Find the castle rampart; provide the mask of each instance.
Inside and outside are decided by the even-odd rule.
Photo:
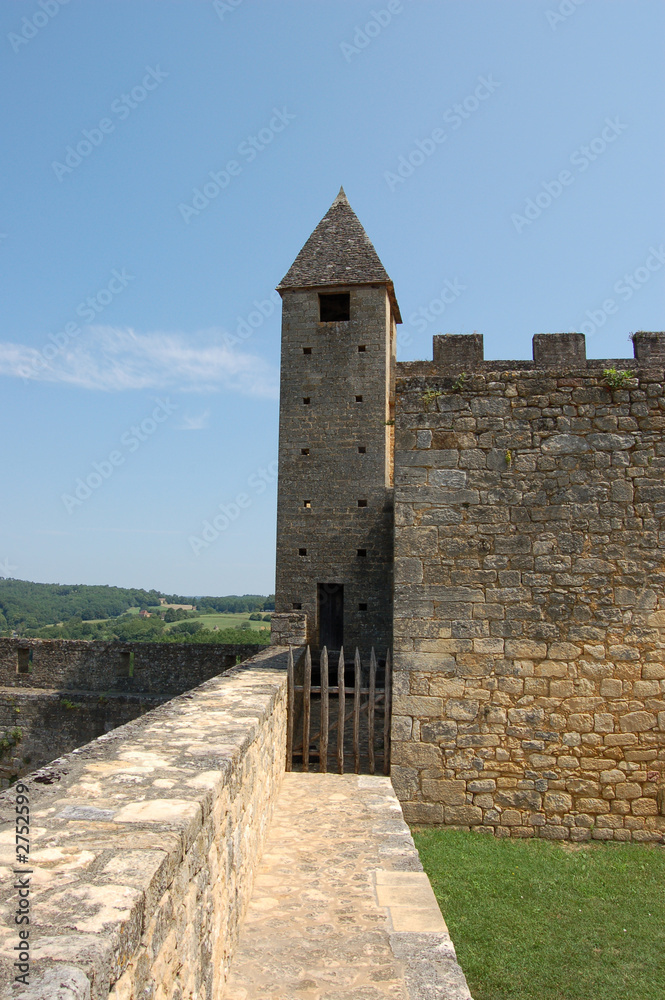
[[[54,1000],[65,995],[75,1000],[121,1000],[146,994],[158,998],[190,996],[215,1000],[221,996],[241,921],[249,901],[255,869],[284,770],[286,735],[286,651],[273,648],[74,752],[26,778],[31,816],[31,881],[30,986],[23,993],[32,1000]],[[18,930],[8,923],[0,931],[0,995],[11,995]],[[0,848],[4,871],[14,868],[15,793],[0,794],[0,819],[9,826]],[[13,913],[18,898],[11,878],[2,880],[2,909]]]
[[[201,683],[256,652],[255,644],[108,642],[104,641],[19,639],[0,638],[0,687],[19,687],[175,695]]]
[[[0,638],[0,781],[4,788],[12,780],[139,716],[172,697],[200,684],[253,655],[258,648],[252,644],[131,643],[94,641],[21,639]]]

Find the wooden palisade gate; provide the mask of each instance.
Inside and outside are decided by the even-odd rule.
[[[383,774],[390,774],[391,665],[390,652],[386,653],[384,687],[377,687],[377,661],[374,649],[371,650],[367,687],[362,687],[362,671],[360,654],[356,648],[353,664],[353,688],[345,684],[345,668],[344,649],[340,650],[337,666],[337,684],[330,686],[328,650],[324,646],[320,654],[320,685],[312,685],[312,660],[309,646],[305,650],[303,684],[296,684],[293,651],[289,647],[288,668],[288,705],[286,770],[292,770],[294,751],[301,749],[303,770],[309,771],[312,715],[312,696],[318,696],[320,707],[320,725],[318,734],[319,772],[327,772],[330,733],[336,729],[336,760],[338,773],[344,773],[345,722],[352,719],[352,742],[355,773],[359,773],[361,765],[361,715],[365,714],[367,722],[367,751],[369,774],[375,774],[375,743],[376,735],[375,718],[377,706],[383,706]],[[302,747],[294,747],[296,694],[302,694]],[[330,726],[330,701],[336,696],[338,709],[337,720]],[[347,699],[351,699],[351,709],[347,710]],[[366,704],[362,704],[362,697],[367,697]]]

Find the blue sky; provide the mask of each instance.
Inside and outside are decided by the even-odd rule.
[[[151,0],[10,0],[0,10],[3,165],[0,193],[0,390],[1,394],[0,574],[46,582],[105,583],[196,595],[273,591],[280,310],[273,290],[342,185],[393,280],[405,322],[399,333],[399,358],[431,358],[432,334],[482,332],[487,358],[529,358],[533,333],[583,330],[590,357],[630,357],[629,332],[663,329],[665,256],[662,44],[665,18],[662,0],[375,0]],[[203,531],[222,505],[229,525],[215,537]]]

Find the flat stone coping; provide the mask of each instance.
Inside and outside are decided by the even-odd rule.
[[[424,871],[389,778],[375,776],[287,773],[280,792],[229,977],[222,1000],[471,1000],[468,987],[428,878]]]

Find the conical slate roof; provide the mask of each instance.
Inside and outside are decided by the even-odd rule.
[[[335,285],[370,284],[378,283],[387,285],[395,310],[397,322],[401,322],[392,283],[362,225],[353,211],[341,187],[340,192],[325,215],[306,242],[289,270],[278,286],[278,290]]]

